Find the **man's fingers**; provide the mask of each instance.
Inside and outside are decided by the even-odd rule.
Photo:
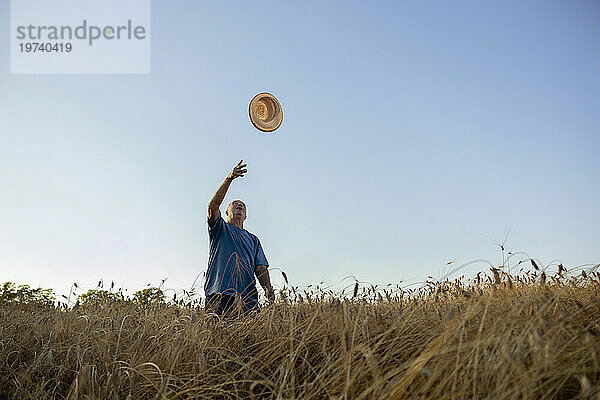
[[[244,168],[248,165],[247,164],[243,164],[243,160],[239,160],[241,161],[234,167],[232,172],[231,175],[233,178],[242,177],[243,177],[246,172],[247,174],[247,169]]]

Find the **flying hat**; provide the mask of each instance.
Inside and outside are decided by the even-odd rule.
[[[249,105],[249,114],[252,124],[258,129],[264,132],[271,132],[279,128],[283,119],[283,111],[279,102],[274,96],[268,93],[261,93],[254,96]]]

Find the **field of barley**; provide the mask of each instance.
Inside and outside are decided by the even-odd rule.
[[[540,269],[533,261],[530,269],[508,275],[500,266],[474,276],[425,282],[415,290],[394,284],[382,287],[352,282],[345,292],[334,292],[318,287],[298,288],[288,284],[278,292],[275,304],[263,305],[260,314],[223,319],[204,312],[197,298],[165,302],[160,296],[130,299],[107,290],[89,294],[73,306],[52,302],[27,302],[17,296],[4,296],[0,302],[0,399],[600,399],[600,275],[592,268],[567,272],[560,264],[556,272]]]

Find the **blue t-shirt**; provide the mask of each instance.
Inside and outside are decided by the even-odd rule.
[[[258,295],[254,273],[256,265],[269,265],[264,253],[259,239],[253,234],[224,221],[220,214],[213,227],[208,221],[209,243],[209,252],[208,269],[204,288],[207,297],[217,293],[232,295],[239,293],[248,309],[256,309],[258,305]]]

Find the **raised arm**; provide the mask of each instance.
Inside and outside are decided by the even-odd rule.
[[[231,183],[234,179],[239,177],[243,177],[247,170],[244,168],[248,165],[243,163],[242,159],[233,169],[230,173],[225,179],[213,196],[208,206],[208,213],[209,223],[212,227],[217,220],[219,216],[219,208],[224,199],[228,189]]]
[[[274,289],[273,288],[270,281],[270,277],[267,266],[263,265],[257,265],[255,268],[255,274],[264,290],[267,297],[270,302],[273,303],[275,299]]]

